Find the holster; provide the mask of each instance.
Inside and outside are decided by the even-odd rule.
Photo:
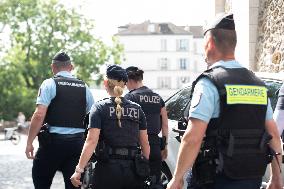
[[[43,125],[37,136],[38,136],[39,145],[40,147],[44,147],[48,146],[51,142],[51,136],[48,129],[47,125]]]
[[[102,140],[101,139],[98,143],[97,147],[95,151],[95,156],[98,161],[104,162],[108,162],[109,160],[109,155],[108,150],[109,152],[109,146]]]
[[[198,186],[198,187],[214,183],[215,182],[216,174],[216,167],[215,154],[211,151],[203,150],[205,151],[200,152],[192,169],[192,174],[193,176],[191,182],[193,186]]]
[[[136,173],[139,177],[144,178],[148,177],[150,174],[150,169],[148,160],[141,154],[137,154],[135,157],[135,169]]]

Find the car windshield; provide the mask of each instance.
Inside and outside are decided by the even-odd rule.
[[[166,101],[166,107],[168,114],[169,119],[174,120],[178,120],[182,117],[184,117],[184,111],[185,109],[188,105],[191,92],[191,86],[188,86],[180,90]]]

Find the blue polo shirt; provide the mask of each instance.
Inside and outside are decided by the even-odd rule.
[[[36,102],[37,105],[43,105],[48,107],[51,102],[52,99],[55,98],[56,94],[56,86],[55,81],[51,78],[44,80],[40,87],[38,96]],[[50,133],[69,134],[79,133],[85,131],[85,129],[79,128],[70,128],[62,127],[59,125],[50,125],[49,128]],[[94,100],[91,92],[87,86],[86,87],[86,112],[89,112],[94,102]],[[75,78],[70,72],[66,71],[61,71],[56,74],[56,76],[59,76],[71,78]]]
[[[217,89],[213,83],[207,78],[201,78],[197,83],[194,90],[191,106],[189,112],[189,117],[199,119],[207,123],[209,123],[210,119],[219,117],[220,109],[219,100],[220,102],[219,95]],[[243,66],[233,59],[232,61],[225,61],[227,62],[221,61],[217,62],[210,66],[210,68],[221,66],[227,68],[242,68]],[[273,111],[271,105],[270,100],[268,100],[268,103],[266,115],[266,120],[269,120],[273,119]]]

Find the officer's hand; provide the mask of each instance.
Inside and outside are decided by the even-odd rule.
[[[74,173],[71,177],[72,178],[70,178],[72,183],[75,187],[79,187],[82,183],[80,180],[81,176],[81,173],[75,172]]]
[[[182,189],[183,187],[183,183],[184,185],[183,180],[175,180],[174,178],[167,184],[167,188],[165,189]]]
[[[25,154],[26,152],[26,157],[29,159],[34,159],[34,148],[32,144],[27,144],[26,147]]]
[[[266,189],[282,189],[283,188],[283,184],[281,179],[277,179],[275,180],[271,180],[269,181],[267,186]]]
[[[164,150],[161,151],[161,155],[163,161],[164,160],[167,158],[168,154],[167,145]]]

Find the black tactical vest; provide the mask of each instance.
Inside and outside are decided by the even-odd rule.
[[[162,102],[162,98],[147,87],[143,86],[143,87],[130,91],[128,95],[125,96],[127,99],[137,103],[141,106],[144,113],[145,113],[147,124],[147,130],[148,134],[151,134],[158,135],[161,129],[161,121],[160,114],[162,106],[161,104]]]
[[[118,126],[118,122],[116,114],[116,103],[114,102],[114,98],[109,98],[99,101],[98,104],[97,109],[100,113],[101,121],[100,126],[101,124],[101,135],[106,144],[110,145],[112,147],[136,147],[139,142],[139,121],[142,111],[138,105],[131,102],[123,98],[122,99],[122,105],[121,103],[122,111],[122,115],[120,120],[122,128]]]
[[[75,78],[69,78],[58,76],[53,78],[55,82],[56,86],[56,95],[54,99],[53,99],[48,107],[47,114],[45,120],[45,122],[52,126],[68,127],[75,128],[84,128],[83,121],[86,114],[86,88],[84,82]]]
[[[197,78],[193,85],[193,89],[198,80],[204,77],[210,79],[217,89],[220,97],[220,114],[218,118],[211,119],[207,128],[206,135],[202,144],[200,152],[193,168],[193,175],[196,177],[203,177],[204,170],[200,169],[200,165],[207,161],[208,166],[214,169],[213,173],[223,173],[230,178],[235,179],[242,179],[259,178],[264,175],[270,156],[268,155],[269,151],[268,143],[271,138],[265,130],[265,121],[267,106],[267,91],[264,83],[251,72],[245,68],[237,68],[231,69],[220,67],[216,67],[206,71]],[[209,182],[205,179],[204,183]]]

